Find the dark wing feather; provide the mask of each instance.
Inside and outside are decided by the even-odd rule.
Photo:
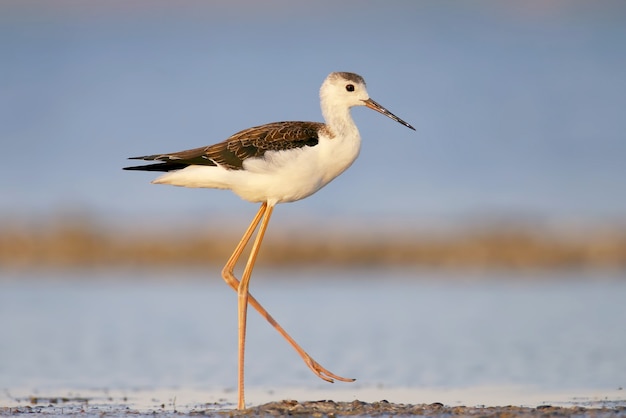
[[[317,145],[318,141],[318,132],[325,125],[315,122],[277,122],[251,128],[238,132],[222,142],[209,146],[167,154],[159,154],[130,158],[151,161],[162,161],[159,163],[140,166],[124,167],[127,170],[164,171],[178,170],[193,165],[222,166],[229,169],[237,170],[243,168],[243,161],[249,158],[261,158],[268,151],[277,151]]]

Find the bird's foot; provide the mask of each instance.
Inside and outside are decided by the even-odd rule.
[[[323,367],[317,362],[307,354],[304,360],[307,365],[317,376],[326,381],[333,384],[335,380],[346,382],[353,382],[357,379],[349,378],[345,378],[337,375],[331,372]]]

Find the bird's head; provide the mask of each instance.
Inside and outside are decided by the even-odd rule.
[[[328,108],[336,111],[339,109],[348,109],[355,106],[365,106],[378,112],[396,121],[413,130],[416,129],[406,122],[396,116],[381,105],[370,98],[366,88],[365,80],[358,74],[347,72],[333,72],[325,79],[320,90],[320,95],[323,113],[326,113]]]

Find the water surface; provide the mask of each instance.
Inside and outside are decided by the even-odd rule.
[[[618,275],[549,274],[524,276],[508,274],[474,275],[377,271],[285,272],[271,276],[261,270],[252,281],[251,292],[316,360],[337,374],[358,379],[355,384],[328,384],[315,377],[282,338],[251,309],[250,313],[247,352],[246,383],[250,391],[322,390],[359,397],[367,388],[408,389],[453,391],[466,388],[511,387],[540,391],[616,391],[626,385],[626,336],[624,332],[626,284]],[[151,390],[228,391],[236,388],[236,295],[214,274],[171,272],[152,280],[137,280],[137,275],[85,276],[46,278],[18,278],[5,276],[0,295],[0,387],[9,390]]]

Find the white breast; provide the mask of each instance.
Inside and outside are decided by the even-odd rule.
[[[178,171],[168,173],[156,179],[153,183],[191,187],[229,189],[245,200],[253,202],[267,202],[272,204],[296,201],[311,195],[327,184],[348,168],[357,157],[360,149],[360,139],[357,132],[356,136],[329,139],[321,135],[317,146],[297,148],[284,151],[267,151],[262,158],[255,158],[244,161],[243,170],[230,170],[222,167],[206,166],[190,166]]]
[[[305,198],[318,191],[348,168],[357,157],[360,149],[360,138],[344,138],[340,140],[321,137],[317,146],[299,148],[286,151],[266,152],[264,159],[255,159],[244,162],[244,169],[240,174],[241,179],[232,184],[231,190],[244,199],[255,202],[283,203],[295,201]]]

